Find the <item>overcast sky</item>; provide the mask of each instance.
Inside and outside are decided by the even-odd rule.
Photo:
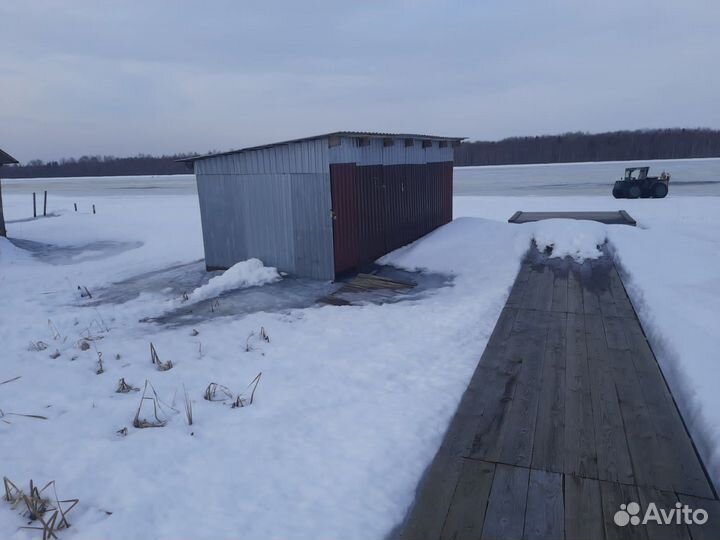
[[[149,0],[2,0],[0,7],[0,146],[22,161],[88,154],[126,155],[222,150],[336,130],[402,131],[492,139],[515,135],[660,127],[720,127],[720,1],[546,0],[518,1],[331,1],[242,2],[237,0],[171,1]]]

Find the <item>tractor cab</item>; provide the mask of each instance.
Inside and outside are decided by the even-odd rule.
[[[644,180],[648,177],[649,167],[631,167],[625,169],[625,175],[623,180],[627,181],[631,181]]]
[[[612,191],[614,198],[628,198],[632,199],[641,198],[663,198],[667,195],[668,191],[670,176],[665,171],[658,177],[649,176],[649,167],[630,167],[625,169],[625,176],[616,182]]]

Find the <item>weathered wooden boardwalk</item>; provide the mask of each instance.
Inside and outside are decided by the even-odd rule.
[[[395,535],[405,539],[601,539],[720,538],[720,505],[612,261],[608,257],[582,264],[543,258],[537,251],[522,266],[505,307],[437,455],[418,488],[415,504]],[[650,502],[669,511],[678,502],[707,510],[711,519],[704,525],[616,525],[612,519],[622,503],[639,502],[642,516]]]

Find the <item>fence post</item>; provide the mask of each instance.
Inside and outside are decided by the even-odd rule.
[[[46,216],[47,214],[47,190],[44,190],[44,195],[43,212],[43,216]]]
[[[96,213],[95,204],[92,205],[93,214],[95,214]]]
[[[37,193],[33,192],[33,217],[35,218],[37,217],[36,206],[36,194]]]
[[[77,203],[74,203],[74,211],[77,212]]]

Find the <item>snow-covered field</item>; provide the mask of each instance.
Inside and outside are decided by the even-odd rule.
[[[78,285],[94,292],[134,276],[203,258],[197,199],[192,193],[158,196],[138,189],[135,193],[52,196],[50,210],[58,216],[28,221],[27,194],[8,192],[4,198],[9,234],[36,255],[0,238],[0,382],[21,377],[0,385],[0,474],[20,483],[56,481],[60,497],[81,499],[60,538],[308,538],[381,539],[403,518],[423,470],[431,460],[489,336],[531,239],[554,244],[557,251],[580,257],[594,255],[595,244],[607,238],[627,274],[627,286],[716,481],[720,475],[720,404],[717,399],[720,295],[720,198],[671,196],[664,200],[613,201],[609,196],[521,197],[455,197],[455,221],[420,241],[383,258],[387,264],[454,275],[453,284],[408,301],[382,305],[318,306],[211,319],[191,326],[166,326],[138,321],[159,315],[183,302],[176,288],[154,288],[122,303],[97,303],[81,296]],[[638,222],[638,228],[571,222],[510,225],[505,220],[517,210],[588,210],[625,208]],[[275,280],[273,270],[250,263],[196,291],[187,290],[189,302],[237,286]],[[159,415],[165,427],[139,429],[132,426],[142,392],[115,393],[120,378],[141,389],[150,380],[163,404]],[[250,397],[247,385],[262,371],[252,405],[239,408],[202,399],[209,382],[225,385],[234,396]],[[0,538],[35,538],[38,532],[17,529],[26,523],[7,503],[0,503]],[[150,362],[151,341],[163,361],[172,360],[173,368],[163,372]],[[186,423],[184,393],[192,400],[193,426]],[[146,403],[140,417],[153,421],[152,403]],[[89,350],[81,350],[82,339],[91,337]],[[102,353],[103,372],[98,374],[98,353]],[[9,414],[43,415],[47,420]],[[263,327],[270,341],[259,337]]]

